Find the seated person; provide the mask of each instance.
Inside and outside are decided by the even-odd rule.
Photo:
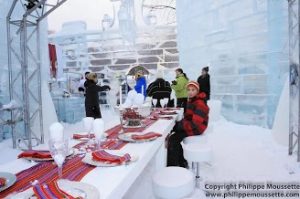
[[[183,150],[181,144],[181,142],[185,137],[203,134],[206,129],[208,124],[208,120],[209,108],[204,101],[206,97],[205,93],[201,92],[199,94],[199,84],[194,81],[190,81],[187,85],[188,98],[187,108],[183,119],[176,124],[173,130],[175,133],[171,135],[168,141],[168,159],[167,166],[176,166],[187,167],[187,163],[183,156]]]
[[[157,99],[157,102],[156,107],[161,107],[160,100],[166,98],[168,98],[170,104],[170,96],[172,91],[171,86],[169,82],[164,80],[162,71],[158,71],[156,75],[157,79],[149,85],[146,91],[147,95],[148,96],[154,98],[152,99]]]

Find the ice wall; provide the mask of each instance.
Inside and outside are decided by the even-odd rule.
[[[203,66],[209,64],[210,66],[212,93],[212,98],[222,100],[223,104],[222,109],[222,114],[228,119],[239,123],[248,124],[255,124],[267,127],[271,127],[279,98],[288,69],[288,22],[287,1],[273,0],[197,0],[182,1],[178,0],[176,5],[178,29],[178,44],[180,56],[180,64],[191,79],[196,79],[200,73]]]

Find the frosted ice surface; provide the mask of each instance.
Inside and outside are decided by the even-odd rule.
[[[226,1],[222,0],[211,1],[205,0],[200,0],[190,5],[183,1],[178,1],[176,6],[178,27],[178,43],[180,58],[180,64],[191,80],[195,79],[200,75],[202,67],[210,63],[211,85],[211,94],[213,99],[217,99],[223,101],[222,114],[229,120],[244,124],[254,124],[266,127],[272,127],[273,121],[281,91],[286,78],[284,75],[288,70],[288,24],[287,1],[231,0]]]

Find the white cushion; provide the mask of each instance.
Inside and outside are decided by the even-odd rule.
[[[159,171],[154,175],[152,179],[153,185],[153,190],[155,195],[160,198],[169,199],[177,199],[185,197],[189,195],[193,192],[195,185],[195,180],[194,176],[192,172],[184,168],[180,167],[166,167]]]
[[[197,143],[192,143],[184,144],[182,141],[181,145],[182,144],[184,154],[184,158],[188,161],[195,162],[210,162],[212,159],[212,150],[209,145],[205,144]]]
[[[190,136],[185,138],[183,141],[184,144],[194,143],[198,143],[203,144],[207,143],[207,134],[205,133],[201,135]]]

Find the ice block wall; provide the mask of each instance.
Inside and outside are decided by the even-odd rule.
[[[201,72],[201,67],[210,64],[212,99],[219,99],[223,101],[222,112],[223,116],[229,120],[243,124],[254,124],[266,127],[271,127],[273,122],[278,101],[284,82],[287,77],[288,67],[288,20],[287,1],[275,0],[194,0],[184,1],[178,0],[176,6],[178,29],[178,44],[180,56],[180,64],[191,79],[197,79]]]

